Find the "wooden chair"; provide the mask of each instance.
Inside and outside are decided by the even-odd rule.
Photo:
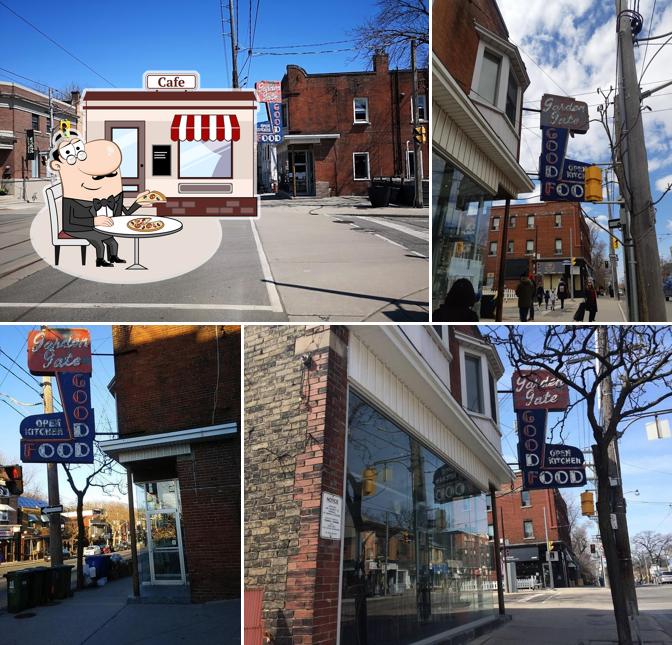
[[[82,265],[86,265],[86,250],[89,243],[87,240],[75,238],[62,230],[62,188],[61,184],[55,184],[45,189],[51,224],[51,236],[55,251],[55,265],[59,265],[60,249],[63,246],[77,246],[81,247],[81,255]]]

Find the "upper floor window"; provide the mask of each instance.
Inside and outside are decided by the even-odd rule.
[[[531,506],[530,494],[529,491],[521,491],[521,506],[526,507]]]
[[[524,526],[523,525],[524,532],[524,538],[534,538],[533,526],[533,522],[531,520],[527,520],[523,522]]]
[[[481,369],[481,357],[465,354],[464,360],[465,368],[466,392],[467,395],[466,406],[469,410],[483,414],[484,412],[483,381]]]
[[[9,522],[9,517],[7,509],[2,511],[0,511],[0,522]]]
[[[494,256],[497,254],[497,242],[495,241],[491,241],[489,247],[489,255]]]
[[[286,102],[283,102],[281,111],[282,125],[283,128],[286,129],[290,126],[289,125],[288,106]]]
[[[488,371],[490,400],[491,416],[494,421],[497,422],[497,400],[496,381],[493,376],[492,372]]]
[[[500,222],[500,217],[496,216],[495,215],[492,219],[492,230],[496,231],[499,230]]]
[[[533,215],[528,215],[527,218],[527,228],[534,228],[535,222],[535,216]]]
[[[511,124],[515,126],[517,113],[519,89],[518,88],[518,84],[514,75],[511,70],[509,72],[505,108],[505,112],[511,123]]]
[[[483,55],[477,93],[483,99],[494,105],[497,105],[499,79],[500,75],[501,58],[486,50]]]
[[[562,214],[560,213],[556,213],[555,215],[555,219],[554,226],[559,229],[562,225]]]
[[[514,241],[512,240],[508,240],[508,253],[513,254],[514,252]]]
[[[526,255],[530,255],[534,254],[534,240],[526,240]]]
[[[562,239],[556,237],[555,242],[555,254],[557,255],[561,255],[562,253]]]
[[[353,99],[354,119],[354,123],[369,123],[368,98],[362,97],[357,97]]]
[[[509,227],[511,228],[515,228],[516,224],[516,216],[514,215],[512,215],[509,220]]]
[[[32,129],[35,130],[39,130],[39,115],[35,114],[32,114]]]
[[[494,525],[492,524],[488,524],[488,536],[489,540],[495,539],[494,538]]]

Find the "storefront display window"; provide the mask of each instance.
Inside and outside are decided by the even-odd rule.
[[[231,141],[211,141],[179,141],[179,177],[184,178],[232,178],[232,146]]]
[[[495,575],[492,562],[492,544],[488,538],[486,497],[473,483],[387,418],[352,390],[349,399],[349,418],[341,625],[341,643],[364,642],[398,644],[415,642],[494,613]]]
[[[466,278],[471,281],[477,294],[481,293],[484,282],[484,264],[487,253],[487,230],[492,196],[482,187],[439,155],[434,152],[432,173],[433,263],[434,270],[432,290],[433,294],[433,304],[435,308],[442,304],[451,286],[457,279]],[[478,313],[478,304],[475,308]]]

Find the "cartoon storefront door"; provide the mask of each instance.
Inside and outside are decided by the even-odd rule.
[[[124,195],[135,197],[139,193],[145,190],[145,123],[141,121],[105,121],[105,138],[115,142],[119,147],[122,153],[122,162],[120,166]]]

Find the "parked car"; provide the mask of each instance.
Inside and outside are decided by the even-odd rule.
[[[671,296],[672,298],[672,276],[668,276],[664,281],[663,283],[663,287],[664,295],[667,302]]]
[[[63,559],[69,559],[71,556],[69,549],[63,548]],[[49,563],[50,559],[50,554],[48,551],[44,556],[44,561]]]
[[[664,571],[660,573],[660,582],[661,584],[668,583],[672,583],[672,571]]]
[[[98,545],[91,545],[86,547],[85,547],[83,551],[83,555],[86,556],[101,555],[102,551],[100,546]]]

